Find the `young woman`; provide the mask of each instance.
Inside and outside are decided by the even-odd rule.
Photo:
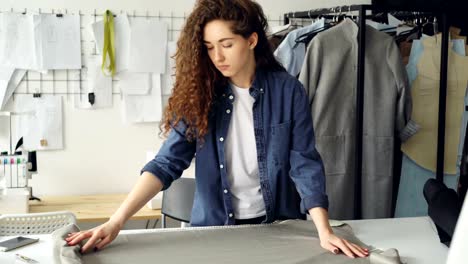
[[[274,57],[266,37],[267,22],[260,6],[251,0],[199,0],[188,18],[177,44],[176,63],[176,82],[162,124],[163,131],[169,135],[156,157],[143,168],[141,177],[124,202],[108,222],[91,230],[70,234],[67,240],[71,246],[89,237],[82,250],[100,249],[108,244],[115,238],[125,222],[159,191],[169,188],[172,182],[178,179],[196,154],[196,191],[191,220],[193,226],[248,224],[264,223],[285,219],[305,219],[305,213],[310,214],[317,228],[322,247],[336,254],[342,252],[350,257],[364,257],[368,255],[367,250],[338,237],[333,232],[328,222],[328,199],[325,192],[325,178],[321,159],[314,146],[314,135],[308,98],[302,85],[293,77],[287,74]]]

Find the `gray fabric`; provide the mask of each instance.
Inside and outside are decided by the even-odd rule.
[[[70,224],[57,230],[52,233],[53,245],[53,253],[54,263],[57,264],[65,263],[68,264],[80,264],[82,263],[80,251],[81,245],[69,246],[65,240],[64,240],[70,232],[78,232],[79,228],[74,224]]]
[[[317,35],[309,45],[299,79],[304,85],[309,96],[313,118],[317,149],[321,155],[325,166],[327,192],[329,199],[329,214],[332,219],[354,219],[355,142],[357,61],[358,45],[357,41],[358,27],[353,21],[346,19],[338,25]],[[393,179],[394,136],[398,135],[403,142],[417,132],[417,125],[410,122],[411,106],[411,97],[406,73],[399,50],[392,37],[367,26],[366,35],[363,142],[362,201],[361,208],[364,219],[391,217],[391,210]]]
[[[369,257],[371,263],[388,264],[397,263],[401,263],[399,255],[397,250],[395,249],[389,249],[385,251],[380,251],[376,250],[372,255],[371,253]]]
[[[81,262],[72,262],[80,258],[80,254],[75,251],[75,258],[60,258],[63,264],[85,263],[89,264],[104,263],[179,263],[183,264],[228,263],[267,263],[286,264],[317,263],[340,264],[364,263],[369,264],[396,264],[401,262],[396,250],[383,252],[377,251],[371,252],[370,257],[351,259],[341,254],[335,255],[321,248],[315,227],[311,221],[295,220],[290,220],[271,224],[244,226],[232,226],[177,229],[164,229],[157,232],[121,235],[103,250],[81,256]],[[353,234],[351,229],[348,225],[332,228],[336,234],[357,244],[364,245]],[[57,235],[54,242],[57,247],[64,246]],[[69,232],[71,227],[67,226],[59,231],[64,235]]]

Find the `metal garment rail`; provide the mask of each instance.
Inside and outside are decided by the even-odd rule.
[[[437,180],[443,181],[444,161],[445,129],[446,105],[447,84],[449,28],[447,20],[447,15],[446,11],[440,9],[436,10],[424,7],[418,8],[410,7],[392,8],[370,5],[353,5],[349,6],[342,6],[330,8],[315,9],[306,11],[284,13],[284,24],[289,23],[290,19],[310,19],[335,13],[340,15],[349,12],[358,11],[358,24],[359,28],[358,39],[357,78],[356,109],[357,113],[356,120],[356,129],[355,168],[355,208],[355,219],[362,219],[361,205],[362,201],[361,187],[362,183],[362,159],[363,129],[364,97],[365,56],[365,29],[366,23],[367,11],[382,12],[396,12],[400,11],[415,12],[423,12],[432,14],[432,15],[441,17],[442,39],[439,98],[438,127],[437,154],[437,165],[436,176]]]

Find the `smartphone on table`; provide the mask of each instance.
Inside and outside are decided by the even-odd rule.
[[[21,236],[19,236],[0,242],[0,252],[10,251],[11,250],[24,246],[37,242],[40,239],[36,238],[29,238]]]

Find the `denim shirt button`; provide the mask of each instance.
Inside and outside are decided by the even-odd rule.
[[[223,142],[224,140],[223,136],[222,138],[221,136],[219,139],[220,142]]]
[[[230,108],[229,110],[228,108],[226,111],[227,114],[230,114],[231,112]]]
[[[224,165],[222,164],[220,164],[220,168],[223,169],[224,167]]]
[[[224,189],[224,193],[227,194],[228,192],[228,190],[226,189]]]
[[[231,94],[229,97],[230,100],[233,100],[234,98],[233,94],[232,96]]]
[[[229,217],[232,218],[233,216],[233,214],[231,213],[229,213]]]

